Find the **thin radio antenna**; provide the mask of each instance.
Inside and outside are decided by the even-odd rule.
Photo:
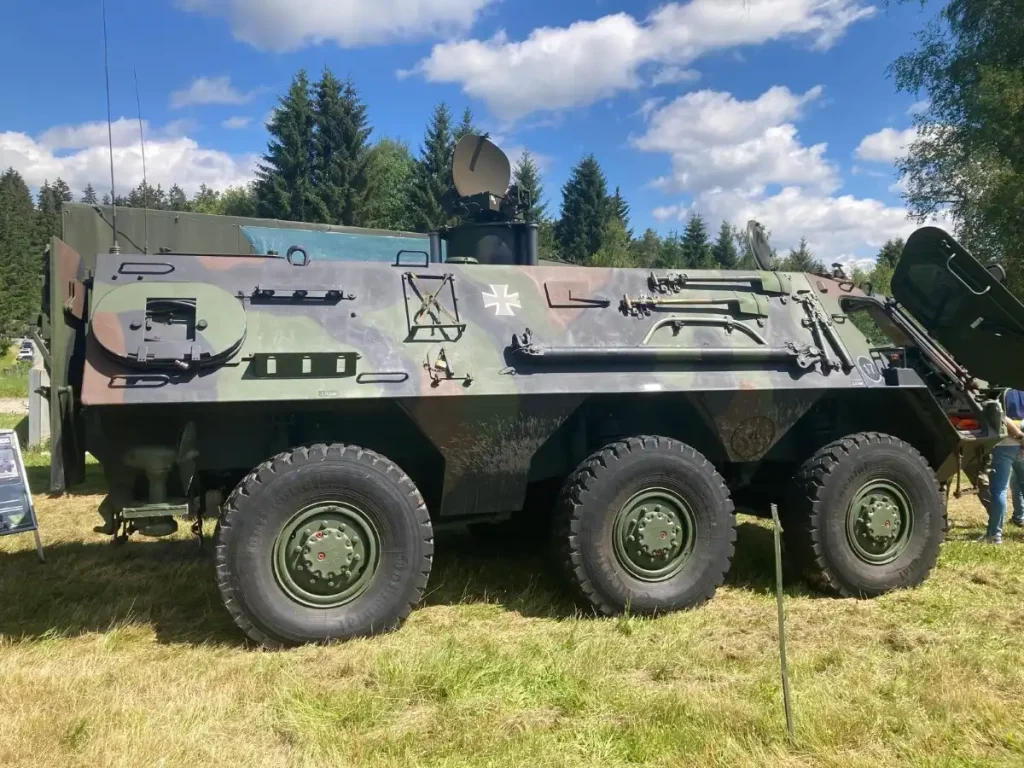
[[[143,169],[143,191],[145,234],[144,247],[143,252],[148,255],[148,184],[146,172],[145,145],[141,107],[138,84],[137,70],[133,68],[135,79],[135,86],[137,101]]]
[[[109,69],[105,4],[105,0],[102,3],[104,50],[104,62],[106,86],[106,94],[108,125],[108,137],[110,161],[111,187],[111,201],[113,208],[113,243],[110,249],[110,253],[120,253],[117,237],[116,187],[115,183],[112,135],[112,124],[110,98]]]

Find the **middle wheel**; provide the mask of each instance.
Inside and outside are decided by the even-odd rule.
[[[566,481],[557,508],[557,535],[561,558],[571,581],[585,600],[605,615],[615,615],[627,609],[641,615],[696,607],[711,598],[729,570],[736,535],[734,507],[723,479],[707,459],[689,446],[672,439],[655,436],[639,436],[613,443],[590,456]]]

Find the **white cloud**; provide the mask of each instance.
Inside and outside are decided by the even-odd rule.
[[[260,88],[247,92],[241,92],[231,84],[229,75],[216,77],[200,77],[195,79],[188,88],[172,92],[170,103],[171,108],[176,109],[192,105],[209,105],[213,104],[236,105],[248,103],[260,93]]]
[[[13,167],[21,173],[30,187],[39,187],[44,181],[62,177],[77,195],[90,182],[101,193],[109,188],[110,159],[105,123],[88,123],[77,126],[62,126],[45,132],[37,138],[18,132],[0,132],[0,167]],[[188,193],[194,193],[202,183],[218,188],[245,183],[253,178],[256,155],[236,156],[217,150],[202,147],[191,137],[175,134],[180,125],[172,124],[152,131],[146,130],[146,170],[149,183],[167,188],[177,183]],[[118,194],[125,194],[142,181],[142,154],[138,139],[138,122],[122,117],[115,124],[113,155]],[[126,124],[134,124],[135,134],[125,128]],[[59,149],[72,151],[58,154]]]
[[[234,116],[222,122],[222,127],[229,130],[245,129],[251,122],[253,118],[246,116]]]
[[[705,90],[687,93],[662,108],[647,112],[647,133],[632,140],[634,146],[644,151],[667,153],[671,158],[671,174],[654,180],[653,185],[669,192],[695,192],[714,187],[762,190],[768,184],[806,184],[824,191],[832,191],[839,186],[836,168],[823,157],[828,145],[823,143],[808,147],[803,146],[791,121],[800,117],[805,107],[820,97],[823,88],[815,86],[803,94],[794,94],[788,88],[775,86],[753,101],[740,101],[728,93]]]
[[[429,56],[399,75],[418,73],[431,82],[459,83],[466,94],[484,101],[495,115],[507,120],[515,120],[536,111],[555,111],[586,105],[641,85],[640,66],[657,63],[678,69],[709,51],[792,38],[808,41],[815,50],[829,48],[851,23],[871,17],[876,10],[858,0],[692,0],[687,4],[671,3],[663,6],[641,22],[625,12],[576,22],[567,27],[543,27],[534,29],[524,41],[511,41],[502,29],[491,38],[450,41],[434,46]]]
[[[924,99],[914,102],[907,110],[907,114],[910,115],[919,114],[925,112],[930,106],[930,99]]]
[[[528,148],[521,145],[511,145],[502,149],[508,157],[512,168],[514,169],[521,159],[524,153]],[[549,155],[530,150],[531,156],[538,169],[542,173],[547,172],[550,168],[554,158]]]
[[[496,0],[177,0],[177,4],[184,9],[227,19],[235,38],[261,49],[282,52],[331,41],[342,47],[356,47],[432,37],[443,37],[463,32],[472,27],[481,10]]]
[[[654,215],[662,220],[677,219],[684,222],[693,210],[699,212],[713,225],[724,219],[742,226],[750,219],[758,219],[771,233],[772,243],[781,255],[797,246],[801,237],[806,237],[811,251],[827,265],[835,262],[868,264],[887,239],[898,237],[906,237],[920,225],[909,218],[907,210],[900,206],[891,206],[879,200],[848,195],[834,196],[815,194],[791,185],[770,196],[748,195],[737,191],[713,190],[698,195],[690,205],[674,205],[655,210]],[[951,225],[947,215],[939,215],[931,222],[951,230]]]
[[[903,130],[899,130],[887,127],[862,139],[855,151],[855,156],[860,160],[879,162],[892,162],[907,153],[910,144],[918,138],[918,130],[914,127]]]
[[[751,101],[736,100],[731,94],[704,90],[685,95],[649,113],[646,134],[631,141],[639,150],[665,153],[671,160],[671,173],[655,180],[654,185],[669,191],[688,193],[689,200],[655,207],[653,215],[658,221],[685,221],[694,210],[704,215],[713,229],[723,219],[741,226],[755,218],[771,231],[773,245],[783,254],[806,237],[812,251],[828,265],[838,261],[855,266],[872,257],[888,238],[909,235],[918,225],[908,217],[906,209],[875,199],[837,193],[842,184],[837,167],[826,158],[827,145],[803,146],[795,126],[809,105],[821,98],[820,86],[799,95],[777,85]],[[881,132],[857,154],[867,159],[891,159],[902,138]],[[944,216],[937,220],[940,226],[950,226]]]
[[[700,79],[701,75],[697,70],[691,69],[686,69],[676,66],[666,66],[655,73],[650,83],[655,86],[688,82],[694,82]]]

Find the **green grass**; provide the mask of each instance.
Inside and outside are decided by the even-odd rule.
[[[0,764],[4,766],[379,766],[737,766],[1024,765],[1024,534],[1012,527],[1001,549],[970,542],[981,530],[983,512],[973,496],[952,503],[952,529],[935,573],[923,587],[868,601],[821,598],[793,579],[787,585],[787,622],[797,743],[786,738],[780,692],[770,527],[743,517],[733,571],[714,599],[701,609],[652,619],[578,616],[539,554],[498,539],[441,538],[427,596],[401,631],[337,646],[267,652],[248,649],[219,601],[210,559],[184,531],[167,541],[135,540],[117,549],[91,531],[102,485],[97,465],[90,464],[86,492],[55,498],[36,496],[48,563],[36,562],[31,535],[0,538]],[[46,457],[33,453],[34,488],[45,488]]]
[[[28,398],[28,372],[31,366],[27,361],[21,361],[0,369],[0,398]]]

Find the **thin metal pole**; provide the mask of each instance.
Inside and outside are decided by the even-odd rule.
[[[788,675],[788,665],[786,651],[783,597],[781,542],[782,527],[779,518],[776,504],[771,504],[774,533],[775,565],[776,575],[776,592],[778,616],[778,629],[782,685],[785,714],[788,732],[791,742],[795,742],[795,736]]]
[[[111,250],[112,254],[120,252],[117,240],[116,205],[116,192],[112,137],[112,123],[110,93],[107,34],[105,0],[103,0],[102,5],[104,44],[104,60],[106,87],[106,95],[108,122],[108,136],[110,163],[112,216],[113,220],[113,244]]]
[[[143,173],[144,218],[145,228],[144,253],[148,254],[148,182],[146,170],[145,145],[142,116],[137,74],[137,70],[133,68],[137,101],[139,126],[140,130],[140,140],[142,157]]]

